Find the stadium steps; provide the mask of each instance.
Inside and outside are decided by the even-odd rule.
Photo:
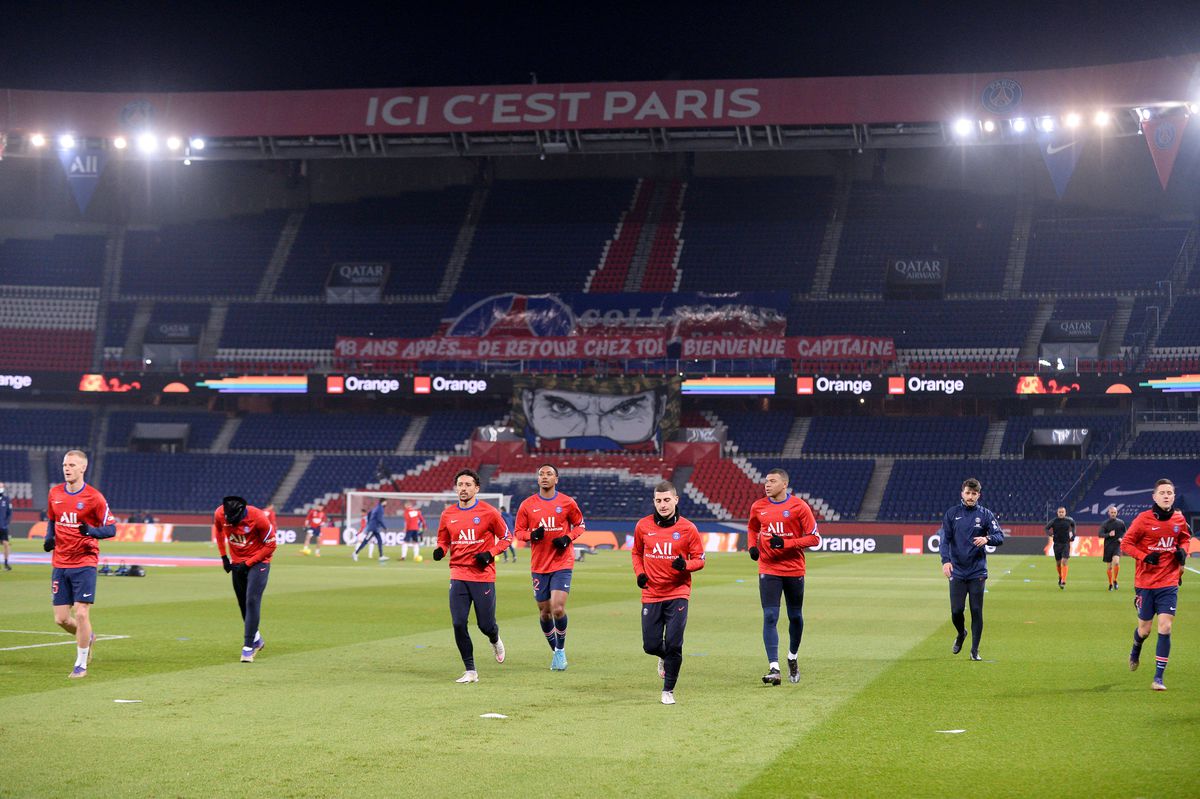
[[[989,426],[984,438],[981,453],[981,457],[985,459],[998,459],[1002,457],[1002,446],[1008,424],[1006,420],[994,420],[989,422]]]
[[[648,206],[654,183],[640,177],[635,186],[629,209],[622,212],[611,238],[605,243],[596,268],[590,271],[585,280],[583,291],[587,293],[595,292],[612,292],[624,285],[629,273],[637,242],[629,243],[628,239],[639,236],[644,226]]]
[[[230,445],[242,422],[242,418],[232,418],[227,420],[218,434],[213,440],[210,452],[216,454],[225,454],[230,452]]]
[[[197,360],[215,360],[229,310],[229,301],[217,301],[212,304],[209,315],[200,339],[197,344]]]
[[[797,417],[793,422],[792,426],[781,452],[781,458],[799,458],[804,457],[803,448],[811,423],[811,417]]]
[[[647,271],[655,237],[666,201],[668,181],[654,181],[650,183],[652,188],[644,215],[645,223],[641,227],[624,285],[624,291],[628,293],[640,292],[642,283]]]
[[[1150,330],[1132,372],[1137,373],[1144,370],[1147,362],[1157,343],[1162,331],[1168,323],[1175,306],[1173,301],[1170,305],[1164,301],[1160,305],[1160,316],[1158,326]]]
[[[284,508],[286,502],[316,456],[310,452],[300,452],[295,454],[292,465],[271,497],[271,503],[280,508]]]
[[[1032,196],[1020,196],[1015,214],[1002,292],[1005,298],[1015,298],[1020,296],[1030,235],[1035,211],[1035,203]]]
[[[1117,300],[1117,307],[1112,317],[1101,354],[1104,358],[1113,358],[1122,356],[1122,344],[1125,338],[1132,315],[1134,302],[1134,297],[1120,296]]]
[[[445,302],[454,294],[472,246],[478,227],[478,222],[487,201],[489,191],[487,186],[480,184],[474,188],[467,208],[467,212],[450,254],[437,295],[437,301]]]
[[[429,421],[430,416],[415,416],[410,419],[409,424],[395,450],[393,454],[404,455],[416,454],[416,446]]]
[[[274,294],[280,277],[287,264],[291,251],[300,231],[304,217],[304,210],[290,212],[281,230],[272,254],[261,280],[256,293],[255,301],[260,302],[269,300]]]
[[[883,499],[886,488],[891,476],[896,459],[892,457],[879,457],[874,459],[875,465],[871,478],[863,497],[857,520],[865,522],[876,521]]]
[[[30,472],[30,482],[31,498],[36,498],[32,505],[39,508],[43,505],[48,494],[50,483],[48,476],[48,458],[47,451],[43,449],[29,449],[28,454],[28,460]]]
[[[154,301],[142,299],[138,302],[123,345],[123,357],[130,360],[141,358],[142,349],[145,333],[153,313]],[[98,325],[97,330],[101,329]]]
[[[106,451],[105,445],[108,439],[109,421],[111,411],[102,408],[94,415],[91,427],[91,434],[87,450],[92,456],[89,466],[89,479],[101,485]]]
[[[1031,325],[1027,331],[1026,337],[1018,354],[1019,358],[1025,359],[1036,358],[1039,353],[1039,346],[1046,325],[1052,316],[1056,300],[1052,297],[1047,299],[1041,299]]]
[[[683,229],[685,212],[682,207],[688,184],[680,181],[670,181],[667,186],[663,209],[658,219],[650,250],[647,257],[649,261],[638,290],[645,292],[677,291],[682,280],[682,273],[678,266],[682,255],[683,241],[680,237]]]
[[[836,263],[851,194],[852,182],[843,170],[839,169],[833,194],[829,217],[819,250],[817,265],[814,275],[810,296],[815,299],[826,299],[829,295],[829,288]]]

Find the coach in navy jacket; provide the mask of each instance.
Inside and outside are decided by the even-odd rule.
[[[969,595],[972,618],[972,660],[981,660],[978,649],[983,627],[983,600],[987,576],[986,547],[1003,545],[1004,535],[993,513],[977,503],[982,489],[978,480],[969,477],[962,485],[960,503],[947,511],[944,517],[940,537],[940,550],[943,574],[949,581],[951,614],[957,633],[952,651],[955,655],[960,651],[966,636],[965,621],[965,605]]]

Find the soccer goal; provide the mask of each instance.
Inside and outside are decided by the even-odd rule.
[[[410,501],[419,509],[425,518],[426,529],[422,536],[424,543],[429,544],[436,536],[440,515],[446,507],[459,501],[455,492],[430,493],[362,490],[345,492],[346,530],[357,531],[363,519],[380,498],[388,501],[384,516],[388,531],[402,538],[405,527],[404,512],[406,503]],[[505,512],[509,511],[512,495],[480,491],[476,497]]]

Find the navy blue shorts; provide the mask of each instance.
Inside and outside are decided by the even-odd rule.
[[[409,543],[420,543],[421,539],[421,532],[417,529],[412,531],[406,531],[405,534],[404,542]]]
[[[91,604],[95,602],[97,571],[95,566],[90,567],[58,568],[52,568],[52,605],[57,606],[63,605],[70,606],[77,602]]]
[[[535,573],[531,574],[535,601],[541,602],[550,601],[552,591],[560,591],[569,593],[573,570],[568,568],[550,573]]]
[[[1143,621],[1149,621],[1157,614],[1175,615],[1177,606],[1178,586],[1170,586],[1159,588],[1135,588],[1134,604],[1137,609],[1138,618]]]
[[[0,528],[0,542],[5,542],[9,541],[9,532],[7,528]]]

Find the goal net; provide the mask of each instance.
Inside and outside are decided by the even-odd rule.
[[[422,513],[427,527],[422,534],[422,543],[431,545],[436,537],[438,524],[441,513],[447,506],[458,502],[457,494],[453,492],[428,493],[387,491],[356,490],[345,492],[346,517],[343,540],[348,540],[345,534],[356,536],[364,518],[380,498],[387,501],[384,517],[387,533],[383,536],[386,545],[394,545],[403,541],[405,526],[405,504],[410,502]],[[480,491],[476,497],[505,512],[509,511],[512,495]]]

